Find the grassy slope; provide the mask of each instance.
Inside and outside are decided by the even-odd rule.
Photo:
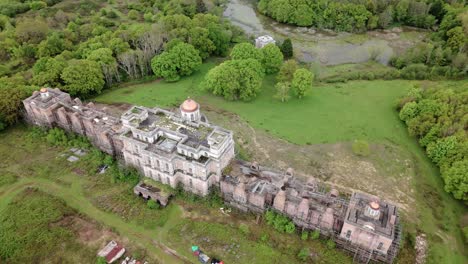
[[[459,217],[466,212],[466,208],[443,191],[443,185],[438,171],[427,158],[415,139],[409,136],[404,125],[399,119],[394,107],[397,99],[410,87],[415,84],[455,87],[468,84],[468,82],[418,82],[401,80],[387,81],[356,81],[343,84],[323,84],[315,87],[304,100],[293,99],[287,103],[281,103],[274,99],[274,76],[268,76],[264,82],[262,93],[253,102],[227,102],[221,98],[212,96],[202,90],[199,84],[206,73],[215,63],[210,62],[203,65],[197,73],[176,83],[167,83],[163,81],[137,85],[109,91],[95,99],[99,102],[124,102],[152,107],[157,106],[169,107],[176,106],[187,96],[195,97],[202,105],[208,105],[234,112],[246,120],[253,126],[296,144],[330,143],[364,139],[374,143],[389,142],[403,147],[414,159],[417,165],[414,186],[418,192],[416,205],[420,215],[420,222],[407,224],[406,229],[413,231],[419,230],[428,234],[431,246],[429,263],[462,263],[466,261],[463,242],[458,224]]]

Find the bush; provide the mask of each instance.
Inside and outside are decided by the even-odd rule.
[[[327,239],[326,245],[328,249],[334,249],[336,247],[336,243],[331,239],[329,239],[328,241]]]
[[[302,248],[297,255],[297,256],[300,260],[305,261],[308,259],[309,255],[310,255],[309,250],[308,248]]]
[[[318,230],[314,230],[311,234],[310,236],[311,240],[317,240],[320,236],[320,231]]]
[[[139,18],[139,14],[138,11],[134,10],[130,10],[128,13],[128,18],[132,20],[137,20]]]
[[[301,233],[301,240],[306,241],[308,239],[309,235],[310,234],[306,231],[305,231]]]
[[[284,215],[275,213],[274,211],[269,210],[265,212],[265,217],[267,224],[273,226],[277,231],[281,232],[285,232],[291,234],[295,232],[295,226],[293,222],[288,218]]]
[[[149,201],[148,199],[147,206],[150,209],[159,209],[160,207],[160,205],[155,201],[151,199]]]
[[[30,8],[33,10],[39,10],[43,8],[47,7],[47,3],[46,3],[42,1],[35,1],[28,3],[30,4]]]
[[[98,257],[96,260],[96,264],[107,264],[107,262],[105,258],[103,257]]]
[[[427,79],[429,75],[429,70],[427,66],[423,64],[419,63],[420,64],[411,64],[403,68],[401,72],[401,77],[405,79],[415,79],[420,80]]]
[[[353,143],[352,148],[353,151],[356,155],[361,156],[365,156],[363,157],[369,156],[370,152],[369,144],[364,140],[355,140]]]
[[[249,227],[246,224],[242,223],[239,225],[239,229],[242,234],[247,235],[250,233]]]
[[[66,146],[68,143],[68,138],[64,131],[61,129],[57,128],[53,128],[49,130],[47,134],[46,139],[48,143],[54,146]]]

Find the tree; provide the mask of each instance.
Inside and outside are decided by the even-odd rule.
[[[283,55],[278,47],[274,44],[269,44],[260,49],[262,56],[261,54],[262,59],[262,63],[264,67],[266,73],[273,73],[278,72],[283,62]]]
[[[58,54],[59,54],[70,46],[71,46],[71,43],[70,43],[66,40],[64,38],[60,33],[54,32],[47,39],[42,41],[38,46],[38,52],[37,52],[39,57],[52,57]]]
[[[109,48],[101,48],[94,50],[88,55],[87,59],[93,61],[97,62],[100,66],[105,78],[106,82],[108,86],[112,85],[114,79],[118,81],[120,80],[119,73],[117,67],[117,62],[115,58],[114,58],[112,54],[112,50]]]
[[[19,110],[22,104],[22,100],[27,96],[26,92],[22,89],[18,87],[12,86],[6,87],[0,87],[0,131],[7,126],[16,123],[20,115],[20,111]]]
[[[298,65],[296,61],[294,60],[287,60],[287,61],[283,63],[277,76],[277,81],[280,82],[291,82],[293,78],[295,72],[298,68]]]
[[[240,100],[247,101],[254,98],[260,90],[264,74],[262,66],[257,60],[251,59],[244,60],[232,60],[226,61],[209,71],[205,78],[204,84],[207,90],[216,95],[222,96],[228,100]]]
[[[86,60],[72,60],[66,68],[62,71],[61,77],[65,84],[63,89],[68,92],[72,95],[89,95],[95,93],[100,93],[104,85],[104,77],[100,67],[98,63],[94,61]]]
[[[454,136],[450,136],[438,140],[434,142],[429,143],[426,150],[427,154],[431,160],[435,163],[441,167],[442,163],[446,161],[446,158],[451,151],[454,150],[458,142],[457,143],[457,138]]]
[[[164,78],[167,81],[175,81],[179,80],[181,76],[185,76],[189,75],[201,65],[202,61],[198,51],[192,45],[184,43],[180,43],[175,46],[168,51],[165,51],[160,55],[154,57],[151,62],[151,66],[156,76]]]
[[[415,117],[418,113],[418,104],[415,102],[409,102],[404,105],[399,114],[399,116],[401,120],[406,122],[410,120]]]
[[[205,28],[199,27],[195,27],[190,30],[189,36],[190,40],[189,42],[200,52],[200,56],[203,60],[204,59],[208,58],[210,54],[212,54],[216,49],[216,47],[213,42],[209,37],[209,30]]]
[[[276,90],[276,94],[275,97],[279,99],[283,102],[287,101],[290,97],[289,93],[291,85],[289,82],[280,82],[275,85]]]
[[[409,4],[409,0],[403,0],[399,1],[395,8],[395,17],[397,21],[402,22],[406,20],[408,12]]]
[[[284,58],[289,59],[293,57],[293,49],[292,42],[290,38],[286,38],[288,39],[285,39],[281,46],[281,52],[283,53],[284,57]]]
[[[379,16],[379,21],[378,23],[381,28],[386,28],[392,23],[393,19],[393,13],[392,6],[388,6]]]
[[[205,4],[203,0],[196,0],[196,12],[199,13],[206,13],[207,11],[206,5]]]
[[[41,86],[58,87],[62,86],[61,80],[61,76],[63,69],[67,67],[67,62],[63,59],[58,57],[54,58],[45,57],[36,61],[33,67],[33,78],[31,82],[36,85]]]
[[[39,43],[47,37],[48,30],[48,26],[46,22],[41,19],[27,18],[17,24],[15,32],[16,38],[19,43],[23,43],[27,42],[33,44]]]
[[[463,159],[465,160],[454,162],[450,168],[442,172],[442,176],[444,180],[445,185],[444,189],[448,192],[453,194],[455,198],[461,200],[468,201],[468,158]]]
[[[447,32],[447,36],[448,38],[447,42],[447,46],[451,48],[452,50],[456,52],[460,51],[463,46],[465,45],[468,40],[461,26],[459,26],[451,29]]]
[[[295,71],[292,82],[291,87],[293,91],[298,98],[303,98],[306,94],[308,90],[312,87],[313,75],[311,72],[305,69],[299,69]]]
[[[251,44],[249,43],[242,43],[235,45],[232,50],[230,55],[233,60],[254,59],[260,62],[262,61],[263,55],[261,51]]]

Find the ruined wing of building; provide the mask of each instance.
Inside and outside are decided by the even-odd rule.
[[[92,143],[103,151],[124,161],[127,165],[136,167],[144,176],[176,188],[179,184],[186,190],[202,196],[207,195],[213,186],[219,188],[226,203],[243,211],[249,211],[261,214],[267,210],[272,210],[290,217],[298,227],[307,230],[319,230],[322,235],[332,237],[339,246],[352,253],[356,261],[367,262],[371,260],[392,263],[398,251],[400,238],[398,211],[395,205],[368,194],[355,192],[348,197],[342,195],[335,189],[331,189],[309,176],[307,183],[300,180],[307,177],[297,177],[290,168],[283,172],[235,159],[233,132],[211,124],[201,112],[199,104],[190,98],[184,101],[177,111],[172,112],[164,109],[133,106],[118,119],[95,107],[93,103],[83,104],[78,98],[72,99],[70,95],[57,89],[43,88],[23,101],[26,112],[25,118],[31,123],[45,127],[58,127],[88,137]]]

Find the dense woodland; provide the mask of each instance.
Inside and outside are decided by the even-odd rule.
[[[448,89],[439,89],[433,88],[423,89],[416,87],[408,92],[407,96],[401,100],[399,106],[401,109],[399,114],[400,118],[407,124],[409,133],[418,138],[421,146],[425,148],[428,156],[441,170],[441,174],[445,184],[445,190],[450,193],[457,199],[468,201],[468,137],[467,133],[468,125],[468,87],[462,87],[456,90]]]
[[[177,81],[181,76],[188,75],[205,59],[212,55],[219,56],[227,55],[232,43],[246,41],[242,31],[219,17],[222,12],[221,2],[196,0],[182,1],[157,1],[153,0],[139,1],[86,0],[82,1],[22,1],[9,0],[0,2],[0,129],[18,121],[21,100],[29,95],[40,86],[57,87],[75,96],[88,97],[99,93],[105,88],[121,82],[140,79],[150,76],[163,77],[169,81]],[[184,60],[177,60],[182,56]]]

